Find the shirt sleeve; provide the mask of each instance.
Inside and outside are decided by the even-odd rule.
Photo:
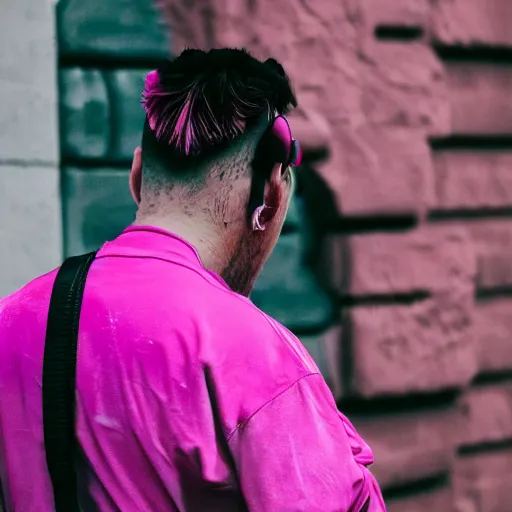
[[[343,416],[338,411],[331,393],[320,374],[313,374],[300,379],[264,406],[235,431],[228,442],[234,458],[243,495],[250,510],[274,512],[301,511],[354,511],[367,510],[373,512],[386,511],[378,486],[366,466],[374,460],[368,445],[355,446],[356,433],[351,424],[346,425]],[[365,464],[357,462],[353,452],[365,451]]]

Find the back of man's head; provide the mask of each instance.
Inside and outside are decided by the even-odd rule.
[[[274,58],[261,62],[242,49],[216,49],[207,51],[187,49],[175,59],[148,75],[142,101],[147,115],[142,144],[144,186],[152,188],[170,185],[202,182],[209,170],[223,162],[230,169],[243,167],[248,170],[255,140],[268,121],[277,114],[284,114],[296,105],[296,100],[283,67]],[[238,165],[228,165],[234,161]]]
[[[296,106],[296,100],[283,67],[274,58],[260,62],[242,49],[219,49],[210,51],[186,50],[174,60],[148,75],[142,100],[146,115],[141,149],[136,149],[129,184],[138,206],[137,223],[161,227],[184,238],[196,247],[205,266],[221,275],[234,290],[247,296],[257,275],[276,243],[284,221],[293,189],[293,174],[290,167],[298,163],[299,146],[292,136],[287,121],[280,116]]]

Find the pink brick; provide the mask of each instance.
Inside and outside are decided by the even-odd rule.
[[[510,476],[512,472],[512,450],[503,450],[499,451],[459,457],[455,463],[453,478],[456,508],[456,512],[505,512],[509,510],[512,502],[512,486],[510,486]]]
[[[358,32],[361,57],[362,109],[369,125],[417,128],[426,133],[437,136],[449,133],[450,121],[448,103],[448,91],[443,67],[430,46],[426,42],[421,40],[405,44],[401,41],[381,41],[375,38],[375,29],[382,26],[425,28],[429,20],[429,2],[425,0],[363,0],[358,3],[358,20],[356,24]]]
[[[512,67],[487,64],[460,63],[447,66],[447,74],[449,86],[452,122],[452,131],[457,134],[507,134],[512,132],[512,103],[510,99],[510,92],[512,88]]]
[[[433,7],[432,26],[433,35],[436,40],[448,45],[461,44],[508,45],[512,45],[512,33],[510,29],[510,21],[512,17],[512,3],[508,0],[457,0],[442,0],[431,3]]]
[[[450,470],[454,452],[456,438],[453,426],[456,415],[455,409],[446,409],[396,414],[384,417],[377,417],[351,418],[358,431],[371,446],[375,457],[375,463],[372,467],[372,472],[376,477],[381,487],[385,488],[400,486],[426,478],[439,475]]]
[[[260,0],[251,3],[234,0],[210,1],[210,11],[214,16],[210,16],[213,40],[209,46],[242,46],[247,48],[258,57],[265,58],[271,55],[283,62],[293,81],[300,97],[303,88],[316,87],[311,92],[321,100],[328,94],[331,100],[335,98],[332,80],[337,78],[338,86],[344,88],[346,96],[348,92],[347,72],[350,73],[348,60],[344,60],[349,46],[356,38],[356,29],[352,25],[344,6],[334,0],[322,0],[316,4],[282,2],[278,4],[272,0]],[[339,115],[333,111],[333,102],[329,106],[332,114]],[[348,108],[350,104],[337,95]]]
[[[333,235],[326,239],[324,268],[329,274],[329,280],[338,291],[355,295],[404,293],[421,290],[426,291],[437,291],[448,290],[454,287],[467,289],[469,294],[473,288],[476,269],[476,262],[472,242],[464,228],[448,226],[424,227],[410,232],[395,234],[359,235],[348,237]]]
[[[449,487],[438,489],[431,491],[426,491],[402,498],[392,499],[386,503],[388,512],[453,512],[453,493]],[[475,509],[470,512],[477,512]]]
[[[510,170],[512,166],[512,154],[500,152],[480,151],[442,151],[434,153],[436,201],[435,208],[440,210],[508,207],[512,206],[512,174]]]
[[[473,297],[465,291],[452,291],[434,296],[430,299],[408,306],[356,307],[351,312],[351,322],[353,362],[352,392],[367,397],[382,395],[392,395],[439,390],[449,388],[464,387],[477,373],[477,360],[472,332]]]
[[[358,131],[351,128],[336,130],[336,143],[332,149],[333,153],[330,162],[318,167],[319,171],[325,178],[334,194],[338,210],[348,215],[389,213],[426,212],[434,200],[433,173],[430,150],[423,136],[409,130],[375,130],[366,128]]]
[[[512,369],[512,298],[495,298],[495,299],[478,302],[473,316],[474,326],[474,336],[478,355],[480,371],[485,372],[508,370]]]
[[[502,385],[490,385],[468,389],[459,400],[459,419],[461,427],[459,431],[458,442],[463,445],[472,445],[490,442],[494,442],[512,439],[512,383]]]
[[[361,42],[364,60],[361,75],[362,97],[362,112],[368,124],[379,127],[407,127],[411,129],[418,129],[420,133],[439,136],[449,134],[451,125],[448,84],[443,66],[429,45],[419,42],[404,44],[400,42],[383,42],[375,40],[373,34]]]
[[[474,241],[477,255],[477,285],[481,288],[495,288],[497,287],[512,286],[512,220],[506,219],[492,219],[465,223]]]

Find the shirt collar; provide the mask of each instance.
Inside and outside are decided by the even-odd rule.
[[[225,288],[229,288],[226,282],[217,274],[205,268],[197,250],[192,244],[180,236],[161,228],[148,225],[130,225],[114,240],[105,244],[97,256],[107,256],[152,257],[169,261],[178,262],[202,271],[207,276]]]

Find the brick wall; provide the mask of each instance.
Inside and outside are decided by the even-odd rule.
[[[374,470],[384,489],[391,512],[494,512],[512,510],[512,490],[503,476],[512,471],[512,194],[512,84],[512,3],[508,0],[366,0],[196,0],[162,0],[162,10],[171,27],[171,48],[177,53],[185,46],[245,46],[262,58],[272,55],[283,61],[296,86],[301,107],[291,121],[306,150],[301,196],[295,198],[281,239],[254,291],[252,300],[296,332],[314,356],[341,406],[372,445],[377,459]],[[126,186],[131,151],[138,142],[142,120],[138,100],[144,73],[165,57],[169,43],[155,11],[147,1],[63,0],[57,4],[59,28],[62,176],[65,254],[83,252],[116,235],[135,213]]]

